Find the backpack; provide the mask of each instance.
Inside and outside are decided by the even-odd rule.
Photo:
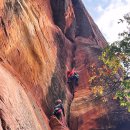
[[[59,106],[61,105],[58,105],[54,107],[53,115],[54,114],[55,115],[56,114],[60,114],[62,111],[61,107]]]
[[[74,73],[74,75],[78,80],[79,76],[77,73]]]

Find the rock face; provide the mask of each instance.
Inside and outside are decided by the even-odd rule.
[[[67,125],[63,123],[65,122],[63,122],[59,121],[55,116],[51,116],[49,124],[51,128],[51,130],[69,130],[69,128],[67,128]]]
[[[100,55],[101,51],[107,44],[103,36],[83,5],[81,0],[1,0],[0,5],[0,79],[0,129],[5,130],[48,130],[53,129],[55,130],[68,129],[64,124],[58,123],[54,119],[50,129],[49,122],[55,100],[59,98],[63,100],[64,108],[65,106],[66,120],[71,130],[77,130],[112,129],[116,129],[121,130],[123,121],[120,118],[112,123],[113,115],[110,111],[119,110],[121,113],[120,107],[111,102],[107,105],[97,101],[91,99],[92,92],[89,88],[88,79],[89,81],[89,71],[87,68],[88,65],[94,63],[98,64],[98,55]],[[72,95],[69,90],[69,87],[66,83],[66,65],[69,69],[74,66],[79,72],[80,78],[79,85],[77,88],[73,99]],[[125,122],[126,126],[130,130],[129,122]],[[129,115],[124,111],[117,116],[124,114]],[[112,105],[108,109],[108,105]]]
[[[36,113],[39,114],[40,117],[44,119],[45,115],[43,117],[42,115],[39,108],[35,108],[35,106],[34,105],[32,107],[31,103],[34,104],[34,102],[33,99],[30,94],[28,94],[32,100],[29,101],[29,99],[26,93],[25,93],[23,85],[17,80],[15,76],[11,75],[4,67],[0,65],[0,84],[1,88],[0,95],[0,104],[1,110],[0,108],[1,124],[2,130],[7,130],[26,129],[35,130],[37,129],[42,130],[42,128],[40,125],[40,121],[38,121],[36,117]],[[41,120],[42,125],[43,124],[45,130],[46,128],[47,130],[47,120],[45,117],[45,120]],[[45,123],[46,125],[45,127],[44,125]],[[35,109],[37,110],[34,110]]]

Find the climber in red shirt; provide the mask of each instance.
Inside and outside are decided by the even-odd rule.
[[[74,67],[72,70],[68,70],[67,73],[67,77],[69,77],[73,75],[74,75],[75,69],[74,71]]]
[[[75,70],[74,67],[72,70],[68,70],[67,72],[67,76],[68,80],[67,83],[72,83],[74,80],[74,83],[77,87],[78,85],[79,75],[78,74]]]

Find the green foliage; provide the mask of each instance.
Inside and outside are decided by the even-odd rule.
[[[125,89],[130,89],[130,80],[125,80],[123,81],[122,82],[122,87],[123,85]]]
[[[125,32],[119,34],[119,35],[121,38],[121,40],[115,42],[108,46],[104,49],[102,50],[102,54],[99,58],[99,59],[102,63],[102,65],[99,69],[95,64],[91,65],[90,69],[90,73],[91,77],[89,81],[90,85],[92,88],[94,94],[98,94],[97,93],[104,96],[105,92],[103,92],[111,87],[116,88],[116,92],[115,97],[118,101],[119,100],[121,106],[126,107],[127,107],[129,112],[130,112],[130,79],[128,74],[130,73],[130,36],[129,32],[125,31]],[[129,15],[125,15],[123,20],[121,21],[126,21],[130,26],[130,19]],[[113,90],[115,90],[114,88]]]

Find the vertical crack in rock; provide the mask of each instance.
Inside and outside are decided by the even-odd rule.
[[[18,0],[15,0],[14,7],[13,6],[14,12],[17,16],[20,16],[20,14],[22,11],[22,9],[20,3],[19,4]]]
[[[7,37],[8,37],[7,28],[6,30],[6,25],[2,17],[0,17],[1,25],[3,29],[6,36]]]
[[[4,110],[0,109],[0,124],[3,130],[11,130],[10,127],[9,127],[4,119],[2,112]],[[0,99],[2,102],[4,101]]]
[[[65,12],[65,4],[66,0],[52,0],[50,1],[53,14],[53,18],[54,22],[58,27],[59,25],[59,28],[63,31],[64,31],[65,25],[65,16],[64,18]]]

